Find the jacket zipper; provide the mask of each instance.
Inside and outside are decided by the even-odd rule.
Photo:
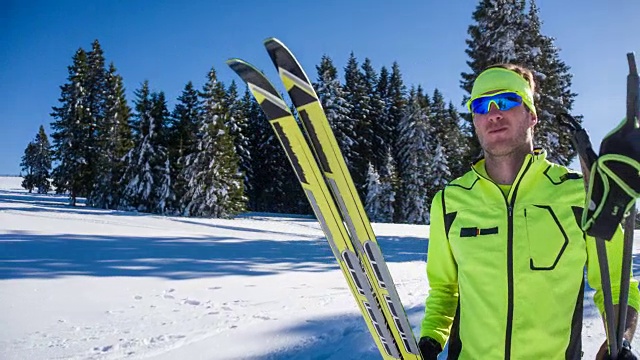
[[[508,298],[507,318],[505,342],[505,360],[510,360],[511,356],[512,327],[513,317],[513,300],[514,296],[513,271],[513,210],[515,203],[516,196],[521,180],[529,169],[533,162],[533,157],[531,157],[521,175],[517,177],[512,189],[513,195],[510,202],[506,196],[502,193],[502,189],[491,179],[483,176],[476,172],[477,176],[481,177],[495,184],[503,197],[507,208],[508,231],[507,246]]]
[[[523,178],[533,162],[531,158],[522,174],[514,185],[512,198],[510,203],[506,197],[505,202],[507,206],[508,224],[507,252],[508,298],[507,318],[505,342],[505,360],[509,360],[511,356],[512,328],[514,305],[514,290],[513,257],[513,210],[518,189],[522,178]]]

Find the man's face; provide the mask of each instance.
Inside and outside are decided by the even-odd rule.
[[[527,148],[532,149],[532,128],[537,122],[536,116],[530,113],[522,104],[507,110],[502,111],[497,108],[495,104],[491,104],[488,114],[474,114],[473,122],[475,126],[475,130],[481,146],[486,153],[495,156],[502,156],[507,155],[519,149]]]

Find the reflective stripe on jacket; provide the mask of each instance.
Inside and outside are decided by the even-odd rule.
[[[481,175],[477,168],[485,166],[482,159],[473,169],[438,192],[432,203],[427,269],[430,287],[420,336],[429,336],[443,344],[449,339],[449,359],[579,359],[581,354],[581,338],[585,265],[589,284],[595,291],[594,299],[599,311],[603,313],[603,301],[594,239],[585,235],[580,228],[580,218],[585,199],[584,183],[581,175],[546,160],[546,152],[538,150],[527,156],[506,198],[496,183]],[[607,246],[614,304],[618,299],[622,256],[622,231],[618,232]],[[630,286],[629,304],[637,309],[640,305],[638,282],[632,279]]]

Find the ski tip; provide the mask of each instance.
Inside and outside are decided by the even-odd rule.
[[[231,69],[247,83],[254,82],[258,78],[255,74],[260,72],[253,66],[247,62],[241,59],[235,58],[227,59],[226,63]]]
[[[244,63],[244,61],[238,58],[231,58],[227,60],[226,59],[225,63],[230,66],[237,63]]]
[[[226,64],[235,72],[243,78],[242,74],[247,67],[250,67],[248,63],[238,58],[231,58],[226,61]]]
[[[237,58],[231,58],[226,61],[226,64],[230,67],[235,71],[245,69],[256,72],[261,73],[263,73],[250,63],[244,60]]]
[[[267,51],[274,61],[279,57],[283,56],[286,60],[292,58],[291,52],[284,43],[276,38],[272,38],[265,39],[264,45]]]
[[[279,44],[280,46],[284,46],[283,42],[278,39],[274,37],[268,37],[270,38],[266,38],[263,42],[264,45],[271,44],[271,43],[275,44]]]
[[[275,38],[268,38],[264,43],[266,49],[273,63],[278,70],[283,69],[293,74],[300,79],[309,83],[311,83],[298,61],[295,57],[290,49],[285,46],[282,42]]]

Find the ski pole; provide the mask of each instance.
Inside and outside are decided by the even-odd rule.
[[[616,359],[618,352],[618,342],[616,338],[615,313],[613,303],[609,270],[606,248],[606,240],[601,238],[596,237],[595,239],[598,261],[600,270],[604,307],[604,317],[607,342],[611,359]],[[570,129],[572,135],[571,140],[574,147],[578,154],[585,184],[585,191],[588,187],[588,180],[590,176],[590,170],[593,164],[597,159],[597,155],[593,149],[589,135],[577,120],[570,115],[562,113],[557,115],[557,119],[561,124]]]
[[[617,335],[618,349],[622,348],[623,339],[626,322],[627,310],[632,254],[634,227],[635,229],[636,207],[634,202],[628,215],[624,225],[624,239],[623,260],[621,278],[621,287],[620,291]],[[627,77],[627,101],[626,122],[624,126],[630,130],[636,127],[637,122],[640,115],[640,80],[638,74],[634,53],[628,53],[629,74]]]

